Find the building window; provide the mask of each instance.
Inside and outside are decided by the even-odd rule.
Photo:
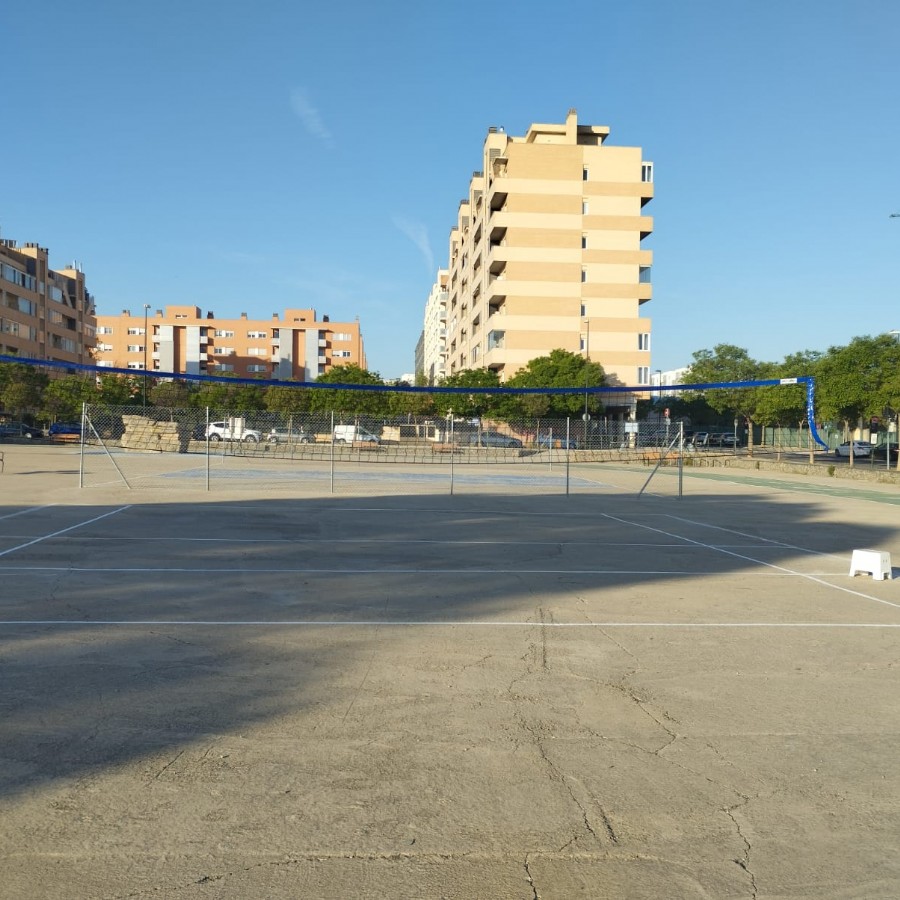
[[[587,249],[588,241],[587,234],[582,234],[581,239],[581,245],[582,249]]]
[[[331,336],[333,341],[352,341],[352,335],[348,333],[335,333]]]
[[[248,331],[246,336],[250,339],[267,339],[267,331]]]
[[[226,372],[230,372],[234,371],[234,366],[231,364],[227,364],[221,363],[216,365],[216,371]]]
[[[137,370],[141,370],[143,365],[139,362],[128,362],[127,367],[128,369]]]
[[[639,333],[638,336],[638,349],[642,351],[650,351],[650,333]]]
[[[268,366],[260,364],[252,364],[247,366],[247,371],[250,373],[264,373],[268,371]]]
[[[96,332],[99,335],[110,335],[114,333],[114,329],[110,326],[98,326]]]
[[[127,352],[134,353],[143,352],[145,346],[141,345],[127,345]]]
[[[144,335],[145,331],[144,328],[132,327],[127,329],[127,335],[131,336],[135,336]]]
[[[589,172],[588,167],[583,167],[583,181],[588,181],[589,179]]]
[[[247,349],[247,354],[250,356],[264,356],[268,355],[267,349],[262,347],[252,347]]]
[[[585,268],[582,268],[581,273],[581,282],[584,283],[587,281],[587,273]]]
[[[586,305],[585,303],[581,303],[580,308],[580,316],[585,318],[586,314]]]
[[[218,330],[218,329],[214,331],[214,337],[230,338],[234,338],[234,331],[228,330]]]
[[[214,355],[232,355],[235,353],[235,349],[231,347],[218,347],[214,348]]]
[[[642,168],[641,181],[648,183],[653,183],[653,163],[642,163]]]
[[[333,358],[350,358],[352,354],[350,350],[335,350],[331,353]]]
[[[113,361],[104,361],[100,360],[102,361],[97,361],[96,365],[99,367],[113,367]]]
[[[638,384],[642,385],[650,383],[649,374],[649,367],[643,366],[638,366],[637,372]]]
[[[585,215],[589,213],[589,203],[587,199],[582,199],[582,214]]]

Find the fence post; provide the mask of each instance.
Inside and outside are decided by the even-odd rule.
[[[570,463],[569,446],[571,431],[570,425],[571,421],[571,417],[567,417],[566,422],[566,477],[565,481],[566,485],[566,495],[569,495],[570,491]]]
[[[210,442],[209,437],[210,411],[208,405],[205,409],[205,416],[206,422],[205,426],[206,448],[206,489],[208,493],[210,490]]]
[[[454,495],[454,460],[455,452],[453,418],[451,414],[450,421],[449,435],[450,459],[450,480],[449,491],[450,495]]]
[[[680,499],[683,495],[683,471],[684,449],[684,423],[679,421],[679,436],[678,443],[679,447],[678,456],[678,496]]]
[[[334,420],[334,412],[332,409],[331,414],[330,439],[330,492],[334,494],[334,480],[335,458]]]

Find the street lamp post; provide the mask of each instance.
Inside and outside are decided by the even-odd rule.
[[[148,354],[148,313],[150,306],[149,304],[144,304],[144,335],[143,358],[143,379],[142,402],[143,407],[146,408],[147,398],[147,376]]]

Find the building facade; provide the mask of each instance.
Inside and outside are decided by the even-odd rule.
[[[49,267],[49,251],[32,242],[19,247],[14,240],[0,240],[0,354],[63,362],[90,364],[95,340],[95,315],[93,298],[86,290],[84,273],[76,265],[56,271]]]
[[[449,272],[443,269],[438,271],[436,280],[429,295],[425,308],[424,325],[422,337],[423,347],[423,360],[421,373],[430,385],[437,384],[446,375],[447,349],[446,343],[448,290]]]
[[[117,316],[97,316],[96,360],[100,366],[188,374],[232,374],[244,377],[275,378],[281,380],[312,381],[339,365],[354,364],[366,368],[366,359],[359,322],[333,324],[326,315],[319,320],[314,309],[286,309],[283,318],[274,313],[270,319],[249,319],[245,312],[236,319],[217,319],[212,311],[205,314],[196,306],[171,306],[151,312],[148,304],[141,313],[133,316],[128,309]]]
[[[573,109],[562,124],[533,124],[523,137],[508,136],[502,129],[490,128],[483,148],[483,170],[474,174],[450,235],[446,311],[446,375],[481,366],[496,370],[504,381],[531,360],[559,348],[582,354],[602,365],[612,385],[649,385],[651,319],[642,317],[640,308],[651,299],[651,252],[642,245],[652,231],[653,221],[642,212],[653,196],[653,164],[643,160],[641,148],[607,146],[609,127],[580,125]]]

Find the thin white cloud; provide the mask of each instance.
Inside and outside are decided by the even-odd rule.
[[[306,89],[302,87],[292,89],[290,100],[292,109],[299,118],[310,135],[325,143],[331,143],[333,139],[331,133],[323,121],[318,109],[313,104]]]
[[[434,255],[432,251],[425,226],[418,222],[412,221],[396,215],[392,217],[393,225],[404,234],[419,250],[424,260],[428,273],[434,275]]]

